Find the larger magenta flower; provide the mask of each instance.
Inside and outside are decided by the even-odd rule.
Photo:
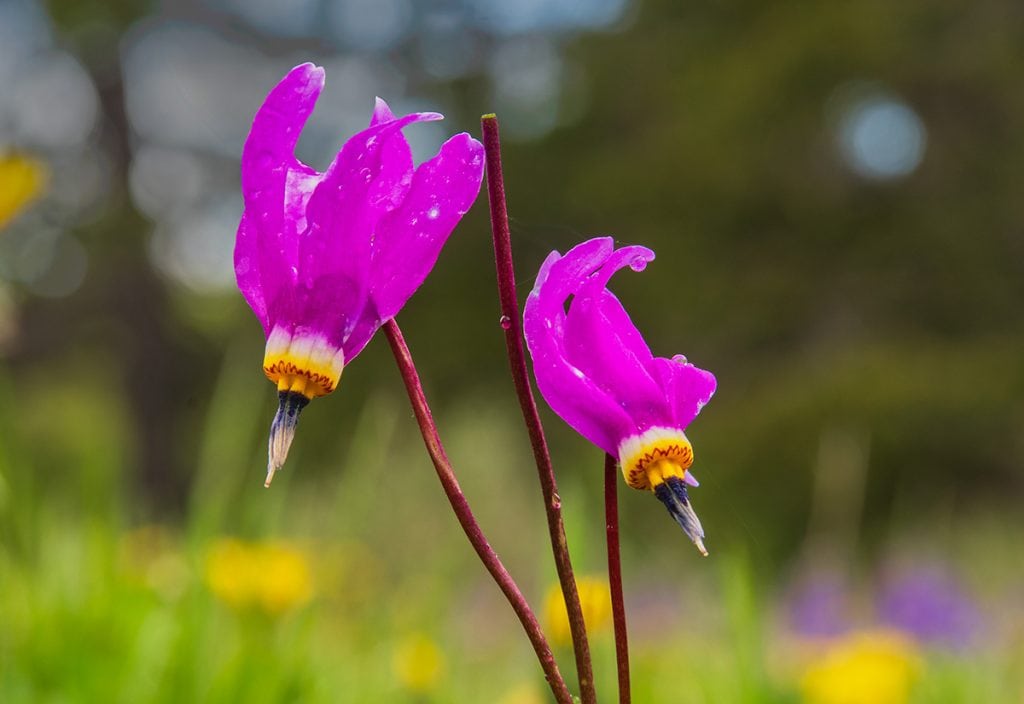
[[[438,154],[414,170],[410,148],[400,130],[411,123],[443,119],[438,113],[415,113],[397,119],[379,98],[369,128],[349,138],[324,174],[304,164],[294,157],[294,147],[324,85],[324,70],[311,64],[298,65],[271,91],[256,115],[242,154],[241,171],[245,209],[238,229],[234,259],[238,287],[261,322],[267,338],[264,374],[278,386],[280,405],[270,431],[267,484],[285,461],[300,410],[312,399],[335,390],[345,365],[351,362],[383,323],[395,316],[433,268],[444,242],[478,195],[483,170],[482,145],[463,132],[447,140]]]
[[[633,488],[653,491],[704,555],[702,526],[691,506],[685,485],[697,486],[689,470],[693,462],[693,449],[684,431],[715,392],[715,377],[677,355],[671,359],[654,357],[617,298],[605,287],[613,274],[627,265],[640,272],[656,255],[644,246],[630,246],[615,250],[611,237],[590,239],[561,256],[556,250],[544,261],[525,307],[525,337],[534,362],[534,371],[540,391],[554,411],[585,438],[618,459],[627,484]]]

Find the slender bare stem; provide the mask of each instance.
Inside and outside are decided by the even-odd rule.
[[[556,700],[560,704],[572,704],[572,697],[560,673],[552,652],[535,615],[515,582],[483,534],[460,487],[450,462],[444,450],[413,361],[397,323],[392,318],[383,327],[402,377],[425,444],[445,493],[464,532],[486,568],[505,596],[519,619],[532,645]]]
[[[616,458],[606,453],[604,470],[605,486],[606,541],[607,542],[608,572],[613,618],[620,704],[630,704],[631,698],[627,631],[621,572],[617,491],[619,473]]]
[[[519,310],[516,293],[511,241],[501,163],[499,128],[496,116],[491,114],[481,117],[482,133],[486,159],[488,191],[502,321],[512,376],[530,438],[540,481],[556,568],[566,606],[574,648],[581,698],[584,704],[596,704],[596,694],[586,629],[566,539],[561,510],[561,503],[545,437],[530,383],[524,350]]]

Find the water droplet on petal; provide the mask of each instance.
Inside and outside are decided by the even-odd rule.
[[[375,134],[366,140],[365,145],[367,148],[371,148],[375,146],[378,140],[378,138]]]
[[[672,362],[683,365],[688,364],[688,360],[685,356],[681,354],[676,355],[672,357]]]
[[[511,318],[506,315],[502,315],[499,320],[499,323],[502,328],[506,330],[510,329],[512,325]]]
[[[427,216],[429,219],[433,220],[438,218],[440,214],[440,210],[436,205],[428,211]]]
[[[639,255],[634,257],[630,263],[631,268],[635,271],[639,272],[644,270],[646,268],[648,261],[643,255]]]
[[[367,182],[370,182],[372,179],[372,170],[368,168],[364,168],[359,171],[360,176]]]

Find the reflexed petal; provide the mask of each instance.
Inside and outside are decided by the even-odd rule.
[[[413,171],[413,160],[410,147],[401,130],[395,130],[390,136],[382,138],[381,153],[382,168],[376,184],[369,197],[375,201],[388,197],[396,208],[402,201],[410,187]],[[384,100],[377,97],[374,112],[370,123],[370,127],[397,120]]]
[[[370,295],[373,305],[367,308],[345,345],[346,355],[350,358],[359,352],[382,322],[394,316],[423,282],[434,266],[442,248],[456,225],[477,197],[483,173],[483,149],[480,143],[464,133],[450,138],[435,157],[419,166],[412,181],[412,186],[400,208],[386,215],[377,228],[374,245]]]
[[[653,252],[643,247],[625,247],[614,252],[596,273],[581,283],[570,307],[565,328],[565,346],[569,360],[625,409],[637,429],[666,424],[669,414],[668,407],[662,387],[647,369],[652,357],[649,349],[618,300],[605,286],[614,272],[628,265],[640,268],[654,257]]]
[[[564,306],[569,297],[575,294],[581,281],[601,267],[611,254],[614,248],[612,237],[600,237],[588,240],[575,246],[563,256],[554,251],[544,262],[538,274],[533,293],[536,293],[543,288],[545,304],[555,305],[556,299],[564,314]]]
[[[616,400],[591,380],[567,358],[564,340],[566,315],[564,309],[566,299],[573,294],[581,279],[589,275],[607,259],[613,248],[611,238],[598,238],[579,245],[562,257],[554,251],[544,263],[538,276],[537,283],[527,300],[524,315],[524,332],[534,365],[534,372],[540,391],[552,409],[580,434],[609,453],[616,454],[620,440],[633,431],[631,419]]]
[[[272,328],[263,294],[263,290],[259,267],[260,256],[257,235],[243,213],[237,233],[234,251],[234,264],[237,284],[243,296],[259,320],[264,330],[265,335],[269,335]]]
[[[241,165],[242,189],[244,197],[247,241],[241,251],[236,251],[236,262],[248,259],[249,267],[242,267],[249,289],[254,285],[254,270],[261,289],[263,315],[254,307],[265,326],[272,325],[279,307],[285,308],[294,281],[297,259],[299,227],[305,222],[294,215],[304,212],[304,204],[311,190],[310,180],[317,177],[316,172],[294,158],[294,148],[324,84],[324,70],[308,63],[295,68],[273,89],[256,114],[243,150]],[[247,296],[251,306],[255,300]]]
[[[691,423],[715,392],[717,382],[713,374],[689,363],[681,356],[677,356],[672,359],[656,358],[653,363],[671,406],[672,424],[683,430]]]
[[[374,194],[389,193],[400,188],[405,175],[384,167],[385,146],[393,135],[411,122],[440,119],[437,113],[418,113],[368,128],[348,140],[310,198],[306,214],[307,233],[301,238],[297,288],[300,300],[296,318],[300,323],[320,330],[339,346],[353,331],[368,296],[373,239],[380,220],[395,205],[389,197],[374,197]],[[332,300],[331,291],[338,291],[337,300]]]
[[[389,318],[397,312],[434,266],[441,249],[454,228],[476,199],[483,176],[483,146],[465,132],[451,138],[443,145],[437,155],[417,168],[410,191],[400,208],[387,216],[379,228],[374,255],[374,296],[383,315]]]

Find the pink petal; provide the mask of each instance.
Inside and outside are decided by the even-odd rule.
[[[483,173],[483,149],[480,143],[464,133],[452,137],[443,145],[437,155],[418,167],[406,198],[398,209],[387,214],[378,225],[373,245],[373,261],[371,273],[371,301],[355,330],[346,342],[346,355],[353,356],[359,352],[380,324],[396,315],[429,274],[450,234],[478,196]]]
[[[660,379],[671,407],[671,426],[685,429],[696,417],[715,392],[717,383],[713,374],[689,363],[681,356],[677,356],[672,359],[657,358],[653,361],[654,367]]]
[[[650,351],[619,301],[605,286],[614,272],[628,265],[640,268],[655,257],[652,251],[642,247],[625,247],[614,252],[594,275],[581,282],[569,310],[565,331],[565,344],[569,361],[618,402],[640,429],[665,423],[669,415],[667,402],[659,382],[647,370],[652,357]]]
[[[391,137],[412,122],[441,119],[437,113],[418,113],[369,127],[348,140],[310,198],[306,212],[306,231],[301,240],[299,256],[298,319],[301,323],[324,332],[333,343],[341,345],[353,332],[369,293],[369,275],[372,253],[372,242],[381,219],[394,205],[391,196],[410,176],[391,167],[385,160]]]
[[[389,199],[395,208],[402,202],[409,188],[413,171],[413,160],[410,147],[401,130],[395,130],[388,136],[382,137],[381,152],[382,171],[369,197],[373,200]],[[372,127],[397,120],[384,100],[378,97],[369,127]]]
[[[263,286],[260,274],[259,263],[259,250],[256,233],[243,213],[237,233],[234,251],[234,264],[237,284],[243,296],[259,320],[264,330],[265,335],[269,336],[272,326],[263,295]]]
[[[613,248],[612,238],[597,238],[580,244],[563,257],[554,252],[545,261],[538,276],[536,286],[527,299],[524,315],[524,332],[534,365],[534,372],[540,391],[552,409],[580,434],[609,453],[616,454],[620,440],[633,432],[633,425],[629,416],[615,398],[591,379],[569,360],[564,340],[566,319],[564,307],[568,297],[574,293],[584,278],[590,275],[606,261]]]
[[[236,244],[236,263],[247,262],[239,276],[239,286],[248,291],[246,297],[266,329],[272,325],[280,307],[288,307],[297,259],[298,237],[296,211],[301,211],[311,189],[310,179],[316,179],[316,172],[294,158],[294,148],[324,84],[324,70],[309,63],[294,68],[270,93],[256,114],[242,153],[241,171],[246,223],[240,226],[241,237]],[[256,287],[260,288],[259,309],[254,304]]]

